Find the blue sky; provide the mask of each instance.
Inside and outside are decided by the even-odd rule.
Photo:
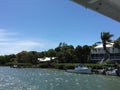
[[[29,51],[42,51],[57,47],[60,42],[65,42],[68,44],[74,45],[75,47],[78,45],[91,45],[96,42],[101,40],[100,39],[100,32],[109,32],[115,36],[111,39],[115,39],[120,36],[120,23],[107,17],[88,9],[68,0],[0,0],[0,55],[8,54],[17,53],[24,50]]]

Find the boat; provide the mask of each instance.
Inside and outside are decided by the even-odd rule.
[[[17,68],[19,66],[17,65],[13,65],[9,67],[13,68]]]
[[[106,73],[104,74],[109,75],[116,76],[120,76],[120,69],[114,69],[110,71],[106,71]]]
[[[92,69],[87,67],[83,65],[79,65],[77,66],[73,69],[67,69],[66,72],[73,73],[88,74],[91,74],[92,73]]]
[[[113,69],[115,70],[107,71],[104,73],[107,75],[117,76],[117,72],[116,74],[117,70],[118,69]]]
[[[13,65],[9,67],[13,68],[23,68],[23,66],[17,65]]]
[[[101,69],[97,70],[98,74],[108,75],[115,76],[120,76],[120,69],[115,69],[117,68],[114,69],[108,68],[106,69]]]

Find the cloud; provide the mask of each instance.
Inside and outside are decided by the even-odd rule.
[[[7,30],[1,29],[0,30],[0,55],[17,54],[16,53],[23,51],[40,51],[47,50],[56,46],[57,44],[53,42],[51,42],[47,40],[43,39],[39,40],[35,39],[33,40],[32,38],[28,40],[29,39],[23,38],[17,38],[22,36],[19,36],[20,34],[13,32],[8,32]]]
[[[38,43],[33,41],[29,41],[28,40],[24,41],[19,41],[14,43],[15,45],[22,46],[38,46],[40,44]]]
[[[39,43],[32,41],[17,41],[13,42],[8,42],[0,43],[0,53],[1,55],[10,54],[15,54],[24,50],[29,51],[33,49],[35,48],[33,47],[38,47],[39,45]]]
[[[8,31],[4,29],[0,29],[0,37],[5,37],[11,35],[16,35],[18,33],[8,32]]]

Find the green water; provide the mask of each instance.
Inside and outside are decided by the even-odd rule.
[[[64,71],[58,70],[45,69],[33,68],[24,68],[20,69],[14,68],[4,67],[0,67],[0,90],[120,90],[120,77],[114,76],[110,76],[96,75],[78,74],[74,74],[68,73]]]

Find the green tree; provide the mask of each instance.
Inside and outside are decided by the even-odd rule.
[[[66,59],[67,62],[74,62],[74,47],[72,45],[69,45],[65,47],[67,48],[65,53],[66,55],[65,59]]]
[[[51,58],[52,61],[52,57],[56,57],[56,51],[53,49],[49,49],[47,52],[47,56]]]
[[[119,51],[120,54],[120,37],[118,38],[114,41],[114,48],[117,48]]]
[[[120,49],[120,37],[118,38],[114,41],[114,47]]]
[[[6,61],[5,62],[5,57],[4,56],[0,56],[0,65],[5,65]]]
[[[47,56],[45,51],[41,51],[43,52],[39,52],[38,55],[39,58],[43,58]]]
[[[74,54],[75,52],[75,58],[74,56],[75,62],[77,62],[81,63],[82,61],[82,46],[78,45],[75,49]]]
[[[83,57],[82,60],[83,58],[82,63],[88,63],[90,58],[90,49],[91,51],[90,46],[86,45],[84,45],[82,51],[83,56],[82,54]]]
[[[17,58],[16,57],[16,55],[15,54],[11,54],[9,55],[5,55],[5,60],[6,58],[7,62],[13,62],[13,59]]]
[[[56,55],[56,56],[59,62],[65,63],[68,62],[73,62],[74,52],[74,47],[72,45],[68,45],[65,43],[60,43],[58,47],[56,49],[55,47]]]
[[[29,61],[28,59],[29,63],[35,64],[38,64],[38,53],[35,51],[32,51],[28,52]]]
[[[28,52],[27,51],[23,51],[21,52],[16,55],[16,59],[18,63],[28,63],[30,58],[29,59]]]

